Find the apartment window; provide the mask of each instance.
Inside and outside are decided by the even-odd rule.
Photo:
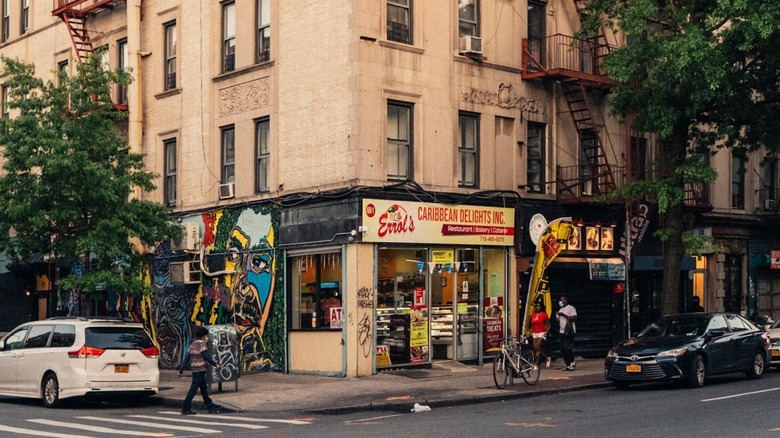
[[[387,39],[407,44],[412,44],[411,33],[411,0],[387,0]]]
[[[460,133],[459,156],[460,170],[458,183],[460,187],[477,187],[478,170],[479,134],[479,115],[468,113],[459,113],[459,129]]]
[[[30,0],[21,0],[21,13],[20,30],[20,34],[25,34],[29,29],[29,4]]]
[[[633,179],[639,181],[647,180],[647,139],[642,137],[636,137],[632,136],[630,142],[630,152],[631,166],[630,173]]]
[[[269,191],[269,184],[268,180],[270,151],[269,148],[269,134],[270,122],[268,118],[264,118],[255,122],[256,168],[256,192],[259,193]]]
[[[389,102],[387,112],[387,177],[391,180],[411,180],[412,158],[412,104],[397,102]]]
[[[257,44],[257,62],[264,62],[270,60],[271,40],[270,29],[271,11],[270,0],[257,0],[257,29],[258,27],[256,46]]]
[[[2,118],[8,119],[10,117],[9,106],[9,89],[5,86],[1,86],[0,89],[1,97],[0,95],[1,102],[0,102],[2,114]]]
[[[109,46],[106,45],[101,47],[96,50],[100,59],[100,64],[104,71],[110,71]]]
[[[164,142],[165,165],[165,174],[164,187],[165,199],[164,201],[166,206],[173,207],[177,205],[177,143],[176,139],[171,139]]]
[[[223,64],[222,68],[224,73],[235,70],[236,31],[235,7],[235,3],[231,2],[223,5],[223,47],[222,52]]]
[[[478,0],[458,0],[459,18],[459,36],[479,36],[479,21],[478,13],[479,5]]]
[[[2,42],[6,42],[9,38],[10,26],[10,0],[2,0]]]
[[[545,24],[546,20],[546,2],[529,0],[528,5],[528,19],[527,28],[528,48],[530,57],[541,65],[545,65],[544,60],[544,39],[546,35],[546,28]],[[526,68],[533,70],[538,70],[538,65],[530,60]]]
[[[780,199],[777,188],[778,174],[778,158],[765,158],[762,167],[763,173],[761,181],[762,187],[760,197],[762,203],[765,210],[770,210],[775,211],[777,208],[777,203]]]
[[[128,63],[128,50],[127,41],[128,40],[124,39],[117,42],[117,56],[118,54],[117,63],[119,70],[127,71]],[[121,84],[118,88],[118,96],[117,103],[122,104],[127,104],[128,101],[127,86]]]
[[[170,90],[175,89],[177,85],[176,70],[177,41],[176,22],[171,22],[164,25],[164,54],[165,58],[164,71],[164,90]]]
[[[233,126],[230,126],[222,128],[221,133],[222,164],[221,179],[222,184],[230,183],[235,181],[235,129]]]
[[[732,193],[731,194],[731,208],[736,209],[744,209],[745,205],[744,203],[745,195],[745,163],[744,159],[736,155],[732,155],[731,166]]]
[[[66,60],[64,61],[58,62],[57,67],[58,75],[58,83],[62,84],[62,80],[66,77],[68,76],[68,61]]]
[[[545,174],[546,126],[545,124],[529,122],[527,129],[527,192],[544,193],[546,185]]]

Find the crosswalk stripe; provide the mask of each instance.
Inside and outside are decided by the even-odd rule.
[[[222,431],[213,429],[189,427],[185,426],[160,423],[147,422],[127,420],[111,418],[86,416],[80,416],[75,418],[88,420],[101,421],[122,424],[135,425],[165,429],[181,430],[200,433],[221,433]]]
[[[65,422],[43,419],[27,419],[26,421],[45,425],[71,428],[75,429],[91,431],[101,433],[110,433],[120,435],[142,436],[157,437],[171,437],[175,435],[165,432],[144,432],[123,430],[82,424]]]
[[[10,432],[16,434],[37,436],[38,437],[66,438],[91,438],[90,436],[80,435],[74,435],[69,433],[61,434],[63,433],[46,432],[38,430],[20,428],[8,426],[0,425],[0,431]]]
[[[241,421],[246,422],[264,422],[285,424],[296,425],[305,425],[312,423],[308,421],[296,420],[268,419],[258,418],[248,418],[240,417]],[[226,419],[235,420],[239,417],[227,415],[212,414],[208,414],[208,419]],[[170,415],[174,415],[181,416],[180,412],[170,411],[159,411],[160,414]]]
[[[186,418],[165,418],[162,420],[169,422],[186,423],[196,425],[227,426],[232,427],[250,429],[267,429],[268,426],[250,424],[230,423],[216,423],[212,421],[201,421],[191,417]],[[160,419],[160,417],[147,415],[128,415],[126,416],[132,418],[155,419]],[[209,415],[209,420],[213,419],[213,415]],[[235,420],[236,416],[231,418]]]

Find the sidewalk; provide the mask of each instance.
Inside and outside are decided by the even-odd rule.
[[[346,378],[278,373],[274,372],[244,375],[238,380],[238,391],[234,382],[223,383],[221,392],[216,384],[212,384],[211,395],[217,404],[241,411],[268,412],[300,412],[330,414],[372,410],[385,410],[401,412],[410,412],[415,403],[432,407],[438,407],[506,400],[608,385],[603,372],[603,359],[577,359],[576,371],[563,371],[563,360],[554,361],[550,369],[541,367],[541,376],[537,385],[529,386],[520,378],[516,379],[513,386],[508,385],[501,391],[494,386],[491,361],[481,366],[464,364],[453,361],[434,362],[429,369],[408,369],[383,371],[373,376],[357,378]],[[190,377],[187,372],[179,379],[175,370],[161,370],[159,394],[154,398],[166,405],[179,407],[189,388]],[[199,393],[194,400],[194,410],[206,410]]]

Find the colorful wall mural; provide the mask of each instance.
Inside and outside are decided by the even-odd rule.
[[[210,211],[182,218],[182,222],[195,222],[199,225],[201,240],[200,251],[172,252],[169,244],[160,245],[155,252],[150,275],[150,280],[158,292],[140,307],[141,317],[158,343],[161,351],[159,364],[163,368],[174,368],[178,366],[197,326],[231,325],[236,331],[241,372],[248,373],[282,369],[285,362],[285,336],[283,262],[277,255],[275,238],[279,220],[279,213],[272,204],[238,209],[226,209]],[[169,265],[175,262],[198,262],[202,270],[200,284],[172,284]]]

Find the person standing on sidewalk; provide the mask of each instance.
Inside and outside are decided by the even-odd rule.
[[[550,323],[548,315],[544,308],[543,304],[536,302],[534,306],[530,321],[532,336],[532,343],[535,355],[535,358],[534,369],[541,363],[542,351],[542,346],[550,330]],[[546,367],[549,368],[551,359],[547,354],[546,357]]]
[[[207,367],[208,363],[217,369],[221,368],[220,364],[216,363],[211,356],[210,351],[206,342],[209,335],[208,331],[205,327],[199,326],[195,331],[195,339],[190,345],[184,357],[178,370],[178,377],[181,377],[184,369],[189,365],[192,375],[192,380],[190,388],[183,403],[181,415],[194,415],[197,413],[191,410],[192,402],[199,388],[209,413],[215,413],[219,412],[219,406],[213,403],[208,393],[208,387],[206,379]]]
[[[564,295],[560,297],[559,304],[560,308],[556,315],[559,321],[561,339],[560,348],[566,367],[562,370],[571,371],[575,370],[576,364],[573,351],[574,343],[574,339],[576,332],[576,326],[575,322],[578,316],[576,309],[568,301],[568,297]]]

